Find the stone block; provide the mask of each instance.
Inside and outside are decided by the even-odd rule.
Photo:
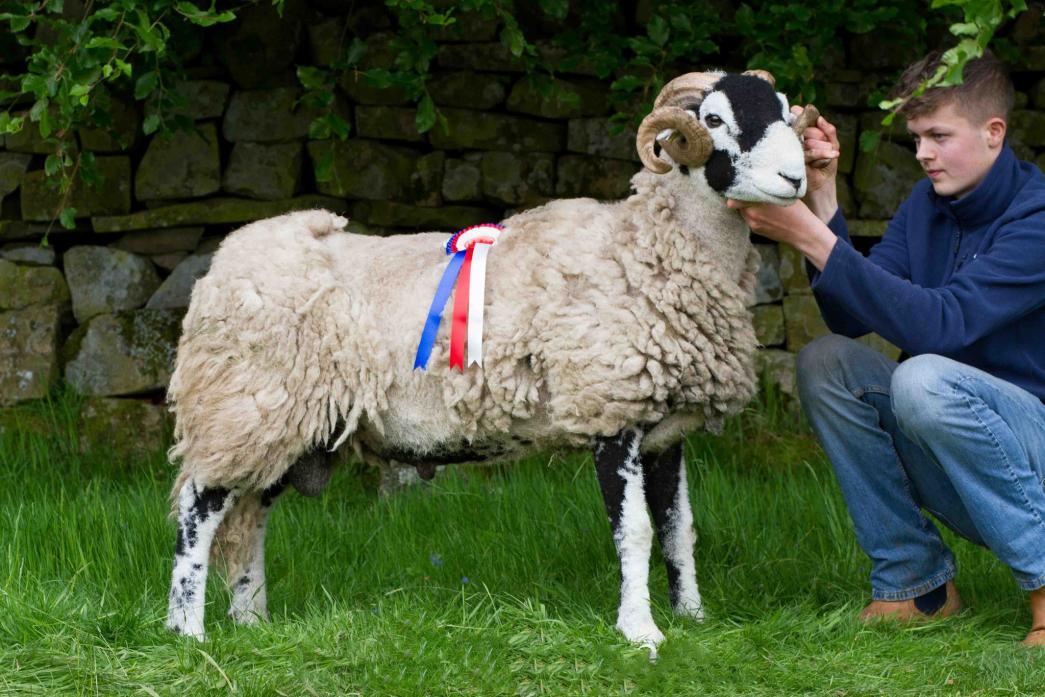
[[[0,247],[0,258],[9,261],[24,265],[39,266],[54,266],[56,259],[56,254],[52,247],[46,247],[39,244],[17,243],[11,243]]]
[[[181,313],[173,310],[157,310],[143,309],[115,314],[97,315],[76,330],[62,349],[65,360],[64,374],[67,383],[80,394],[92,396],[115,396],[137,394],[165,388],[170,378],[180,327]]]
[[[82,404],[77,426],[78,444],[81,452],[87,452],[95,448],[103,448],[106,455],[121,464],[134,465],[140,464],[141,459],[161,455],[170,443],[173,424],[170,415],[165,406],[138,399],[128,399],[96,397],[86,399]]]
[[[590,197],[603,200],[615,200],[626,198],[630,193],[631,186],[630,180],[641,167],[629,161],[582,155],[563,155],[558,158],[555,194],[561,197]]]
[[[366,106],[362,105],[355,108],[356,121],[356,132],[360,137],[419,142],[424,141],[424,135],[418,132],[416,122],[416,109],[410,108],[387,106]]]
[[[6,135],[4,143],[6,150],[13,152],[37,154],[48,154],[54,152],[54,146],[39,135],[39,125],[30,121],[27,113],[23,112],[15,115],[26,117],[22,129],[16,133],[10,133]]]
[[[277,200],[292,197],[301,187],[303,178],[304,148],[300,142],[278,143],[269,144],[263,143],[241,142],[233,145],[226,170],[223,176],[222,189],[229,193],[262,200]]]
[[[365,76],[363,72],[350,70],[345,72],[339,80],[338,85],[351,99],[355,104],[380,105],[403,105],[412,103],[409,97],[402,89],[395,87],[382,88],[371,83]]]
[[[539,153],[517,155],[509,152],[485,152],[481,161],[482,183],[483,192],[486,197],[507,204],[521,204],[542,201],[552,196],[554,192],[554,155]]]
[[[777,304],[755,306],[752,310],[753,319],[757,340],[763,346],[780,346],[785,343],[786,337],[784,314],[782,306]]]
[[[481,180],[481,153],[471,153],[462,158],[447,158],[445,162],[441,193],[444,198],[449,201],[476,201],[482,199]]]
[[[749,301],[748,305],[759,305],[779,301],[783,296],[783,289],[779,272],[780,264],[780,256],[776,244],[756,244],[755,248],[760,255],[761,263],[756,276],[756,284],[753,290],[753,296]]]
[[[177,132],[168,137],[158,134],[153,137],[138,167],[135,178],[135,195],[139,201],[204,197],[217,191],[221,188],[221,166],[218,136],[214,123],[203,123],[193,132]]]
[[[1011,128],[1009,135],[1012,141],[1030,147],[1045,147],[1045,112],[1025,110],[1013,110],[1011,120]]]
[[[580,119],[571,119],[568,124],[567,149],[572,152],[640,162],[635,144],[636,132],[629,127],[618,130],[621,126],[612,122],[607,118],[584,118]]]
[[[797,294],[808,294],[812,292],[805,269],[805,257],[790,245],[781,244],[778,248],[778,253],[780,258],[779,275],[781,284],[786,295]]]
[[[885,220],[873,220],[847,219],[848,230],[851,238],[864,237],[868,237],[879,238],[883,236],[889,222]]]
[[[127,151],[135,145],[139,131],[139,122],[138,111],[132,101],[113,98],[110,103],[109,113],[103,113],[99,118],[106,119],[106,122],[96,122],[93,128],[84,128],[79,130],[80,143],[84,150],[95,152],[120,152]]]
[[[608,92],[604,83],[596,81],[568,80],[527,76],[516,82],[508,98],[507,107],[510,111],[553,119],[599,116],[605,114],[609,108]]]
[[[559,124],[502,114],[460,109],[445,108],[443,112],[447,119],[447,127],[445,131],[437,124],[429,133],[430,144],[439,149],[464,149],[499,150],[517,152],[556,152],[562,149],[565,138],[564,128]]]
[[[337,212],[345,211],[345,202],[341,199],[318,195],[305,195],[278,201],[257,201],[232,198],[212,198],[202,201],[173,205],[145,210],[122,216],[99,216],[91,220],[95,232],[114,232],[195,225],[223,225],[249,222],[294,211],[315,208],[324,208]]]
[[[70,297],[69,288],[62,274],[55,268],[47,266],[31,266],[14,263],[8,260],[0,260],[0,311],[19,309],[35,305],[51,305],[63,308],[69,307]]]
[[[444,44],[438,47],[437,62],[440,67],[492,72],[526,72],[526,62],[520,57],[515,56],[499,42],[484,43]]]
[[[756,355],[757,369],[760,375],[764,377],[767,383],[776,389],[782,394],[793,397],[796,393],[796,381],[795,354],[790,352],[778,349],[760,349]]]
[[[411,188],[411,178],[416,169],[418,157],[416,151],[388,145],[373,140],[350,139],[345,141],[326,140],[308,142],[308,150],[313,166],[325,157],[333,156],[329,181],[317,182],[316,187],[322,193],[338,197],[400,200],[406,198]]]
[[[225,110],[231,88],[228,83],[216,80],[187,80],[176,83],[174,90],[178,97],[184,100],[184,105],[173,107],[170,111],[170,115],[184,116],[196,121],[221,117]],[[147,102],[145,111],[147,115],[155,114],[155,106]]]
[[[293,62],[304,33],[303,14],[307,9],[304,0],[287,0],[279,10],[270,2],[251,5],[237,9],[237,20],[229,25],[217,27],[215,44],[218,57],[241,88],[251,89],[278,86],[285,83],[280,79],[288,72],[293,78]]]
[[[446,156],[444,151],[435,151],[423,155],[417,159],[416,167],[410,178],[410,192],[408,200],[419,205],[430,206],[437,206],[442,204],[441,189]]]
[[[146,309],[167,309],[188,308],[192,289],[198,279],[204,276],[209,270],[212,258],[212,254],[191,255],[181,262],[163,282],[146,303]]]
[[[0,407],[27,400],[45,397],[50,391],[58,376],[58,344],[61,310],[60,306],[44,304],[0,313]]]
[[[344,17],[339,16],[324,19],[308,26],[307,32],[312,65],[323,67],[330,67],[340,56],[344,48],[352,39],[346,35]]]
[[[909,145],[913,144],[913,138],[906,128],[906,119],[898,115],[887,127],[881,123],[888,113],[880,110],[862,112],[859,116],[859,129],[861,133],[868,131],[880,132],[882,141]]]
[[[787,350],[796,353],[803,347],[815,339],[831,333],[822,319],[814,297],[811,293],[790,295],[785,297],[783,303],[784,316],[786,324]]]
[[[76,218],[98,215],[122,215],[131,209],[131,169],[130,158],[123,156],[100,156],[96,160],[101,179],[98,184],[83,184],[82,180],[75,183],[68,204],[76,209]],[[31,221],[51,221],[61,212],[55,209],[61,199],[59,192],[48,184],[44,170],[37,170],[26,174],[20,189],[20,202],[23,219]]]
[[[1036,108],[1040,110],[1045,110],[1045,77],[1037,81],[1037,82],[1031,90],[1029,102]]]
[[[81,324],[95,315],[133,309],[143,305],[161,284],[152,262],[144,257],[117,249],[99,246],[74,246],[65,252],[63,259],[66,277],[71,295],[73,313],[77,321]]]
[[[28,153],[4,152],[0,151],[0,199],[15,191],[21,183],[24,176],[32,159],[32,155]]]
[[[833,82],[827,82],[824,86],[823,102],[829,107],[858,108],[867,106],[867,101],[870,95],[870,86],[865,83]]]
[[[507,94],[506,87],[508,79],[504,76],[465,70],[467,71],[455,71],[435,76],[426,84],[435,104],[458,107],[465,106],[469,108],[481,110],[491,109],[503,103]]]
[[[153,255],[195,250],[203,232],[203,227],[192,227],[159,229],[138,231],[121,236],[112,246],[119,249],[136,254],[147,255]]]
[[[417,229],[455,231],[468,226],[486,222],[497,222],[501,217],[496,211],[487,208],[463,206],[420,207],[390,201],[358,201],[351,205],[352,218],[368,224],[385,227],[396,227]]]
[[[924,173],[910,149],[892,143],[882,142],[874,153],[859,153],[853,178],[860,218],[890,218],[909,195],[914,184],[924,177]]]
[[[840,152],[838,164],[838,172],[844,174],[851,173],[854,165],[856,153],[858,149],[857,126],[857,117],[850,115],[837,114],[830,116],[828,120],[836,127],[840,146]]]
[[[249,141],[260,142],[274,142],[304,139],[308,135],[311,122],[319,115],[319,111],[308,106],[296,104],[301,92],[293,88],[278,88],[269,90],[248,90],[234,93],[224,117],[222,129],[225,139],[231,142]]]

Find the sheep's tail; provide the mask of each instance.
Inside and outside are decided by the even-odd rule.
[[[302,222],[316,238],[323,237],[333,233],[343,231],[349,222],[347,218],[341,216],[326,210],[317,209],[307,212],[303,217]]]

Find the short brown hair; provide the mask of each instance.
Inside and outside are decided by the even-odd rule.
[[[1008,123],[1010,114],[1014,104],[1014,88],[1005,65],[989,51],[985,51],[982,57],[968,61],[963,68],[963,84],[946,87],[936,87],[928,89],[920,96],[912,98],[898,110],[907,119],[923,116],[949,103],[953,104],[970,122],[981,124],[993,117],[1000,117]],[[902,75],[892,93],[893,98],[904,98],[910,96],[922,82],[932,77],[941,63],[943,51],[938,49],[908,67]]]

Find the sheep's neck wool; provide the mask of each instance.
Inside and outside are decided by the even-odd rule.
[[[445,306],[456,283],[456,289],[451,330],[450,369],[457,368],[463,372],[465,365],[465,342],[467,338],[467,365],[481,365],[486,262],[490,248],[494,246],[503,227],[497,224],[481,224],[462,229],[450,237],[444,245],[446,254],[453,255],[439,283],[427,316],[415,359],[414,369],[426,370]]]

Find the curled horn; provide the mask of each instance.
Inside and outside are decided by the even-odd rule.
[[[759,69],[745,71],[743,74],[758,77],[766,81],[775,88],[775,79],[773,75],[767,71]]]
[[[655,155],[654,142],[658,134],[669,129],[675,132],[660,142],[662,147],[678,164],[696,167],[704,166],[713,148],[710,135],[691,113],[677,106],[663,106],[654,109],[643,121],[638,130],[637,143],[640,157],[644,165],[659,175],[670,171],[671,165]]]
[[[820,114],[816,107],[810,104],[805,106],[803,110],[795,119],[792,125],[793,130],[797,135],[801,136],[807,127],[814,125],[818,121]]]
[[[674,132],[659,143],[675,163],[694,167],[702,167],[710,155],[713,145],[710,135],[690,110],[699,106],[706,93],[721,77],[722,73],[687,73],[672,80],[664,86],[655,101],[653,111],[646,116],[639,128],[636,140],[637,149],[644,165],[659,175],[670,171],[672,165],[656,156],[654,145],[658,135],[667,129]]]

